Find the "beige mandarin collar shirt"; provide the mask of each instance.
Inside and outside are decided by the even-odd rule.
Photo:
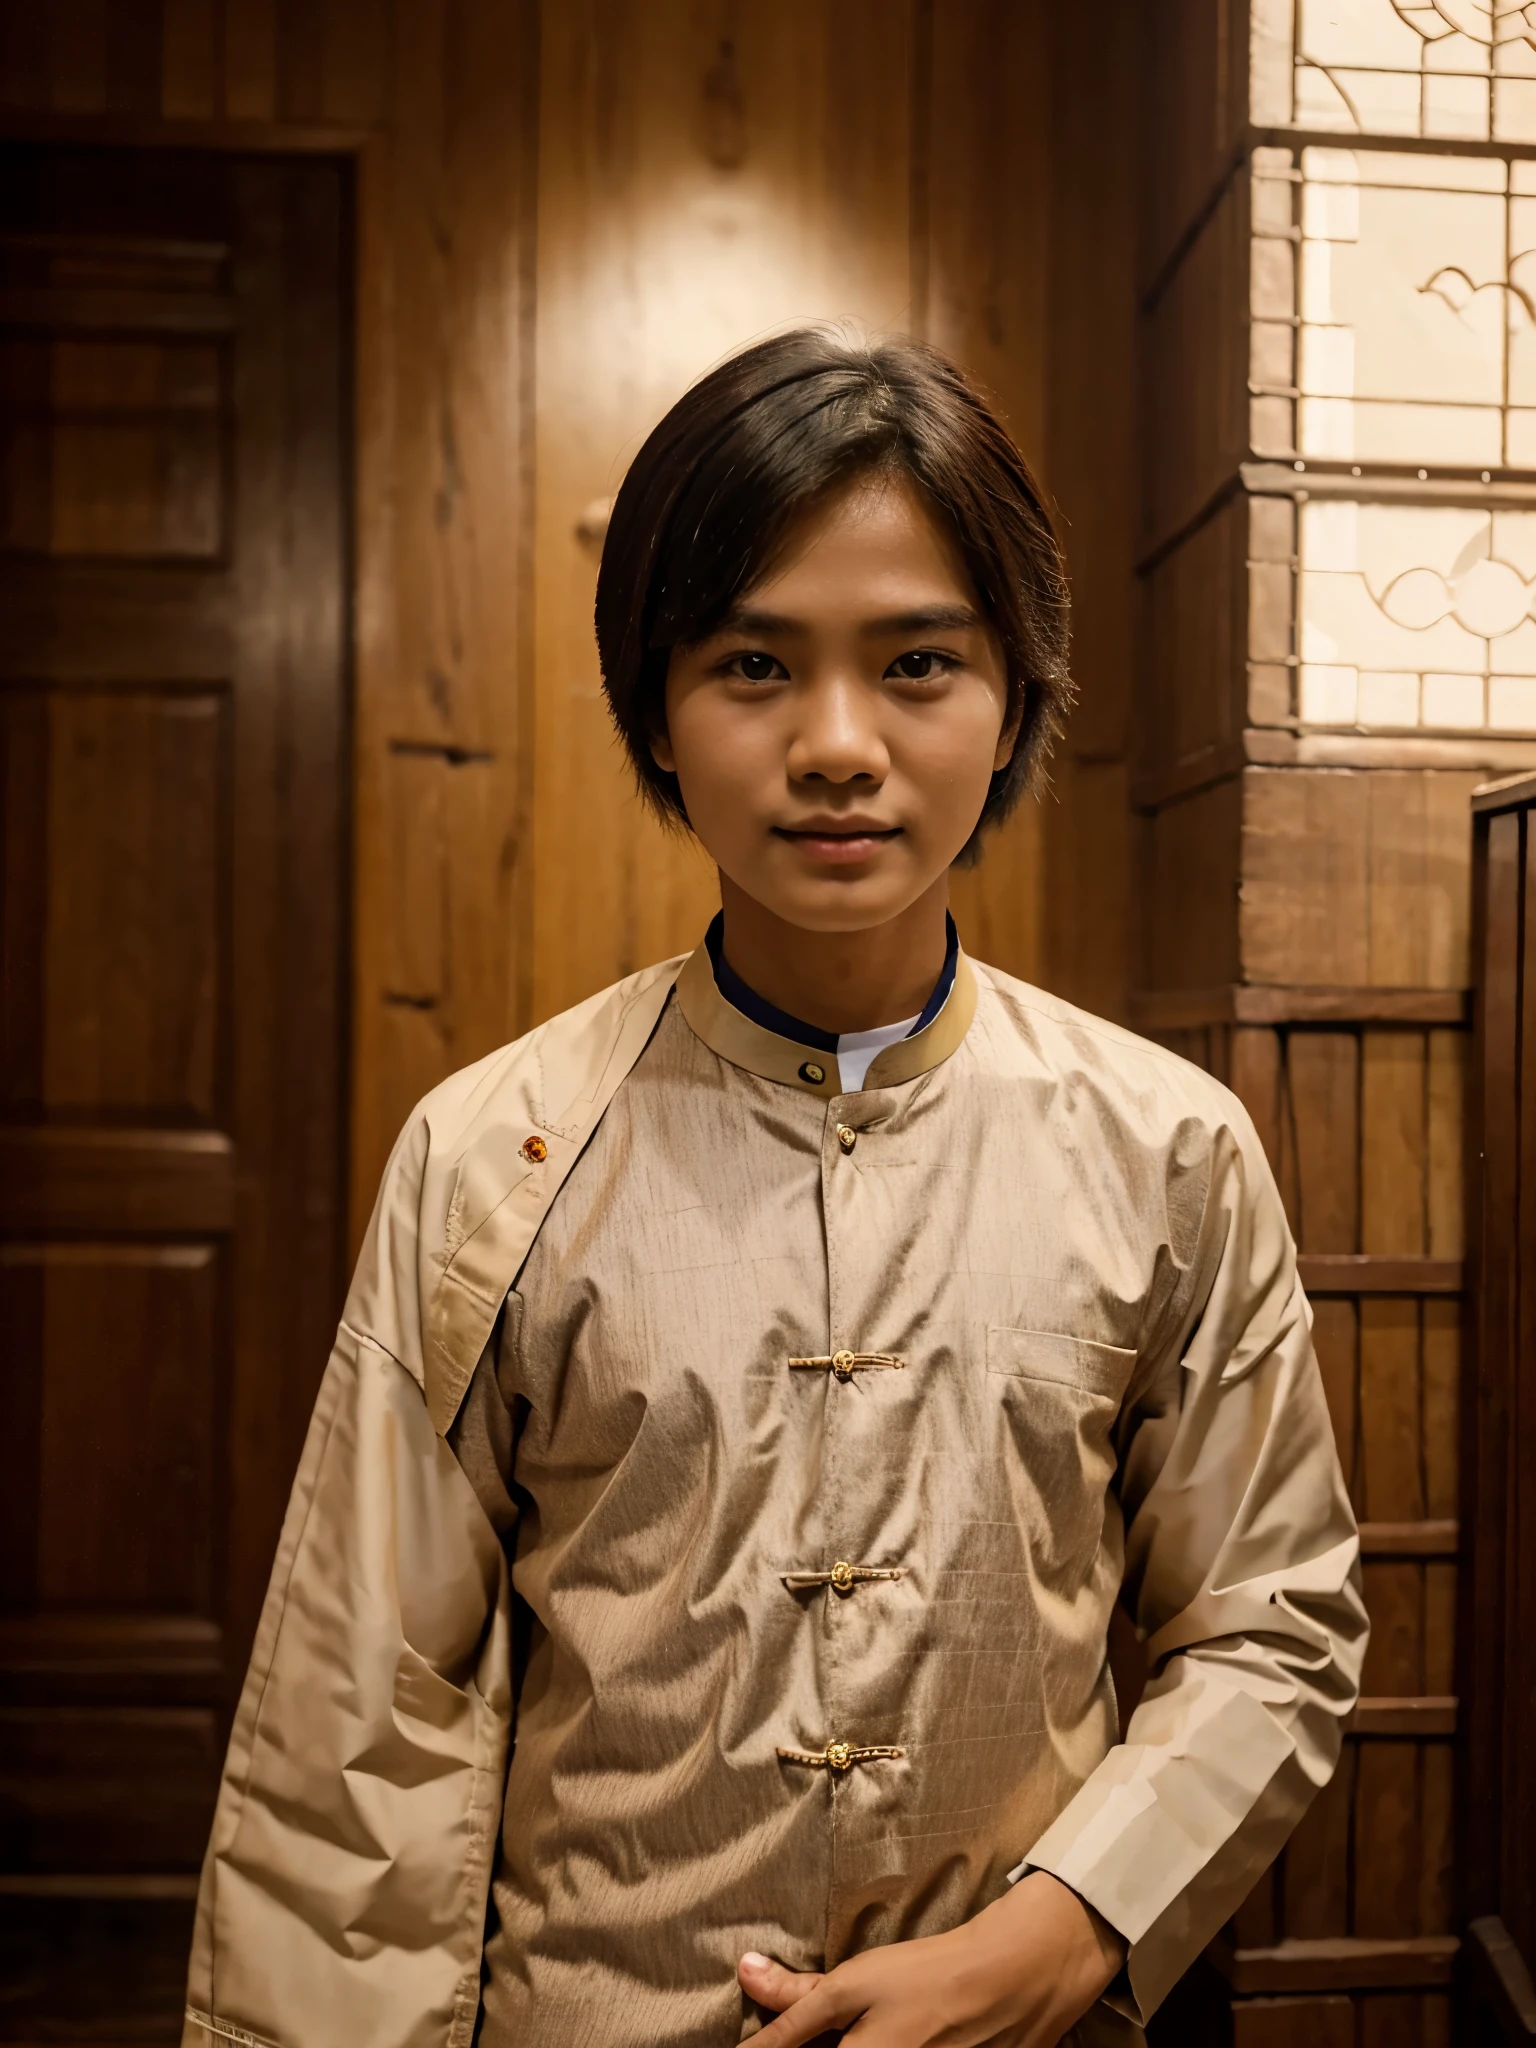
[[[835,1057],[768,1032],[725,1002],[701,947],[546,1215],[448,1441],[514,1558],[515,1719],[484,1976],[485,2048],[724,2048],[760,2026],[734,1975],[748,1947],[805,1970],[960,1923],[1029,1867],[1055,1872],[1131,1944],[1127,1975],[1077,2031],[1082,2043],[1126,2040],[1256,1881],[1335,1764],[1365,1645],[1356,1532],[1337,1464],[1289,1234],[1261,1146],[1235,1098],[1175,1056],[961,956],[952,993],[930,1025],[877,1055],[860,1092],[842,1094]],[[1133,1614],[1154,1674],[1121,1743],[1105,1641],[1117,1596]]]

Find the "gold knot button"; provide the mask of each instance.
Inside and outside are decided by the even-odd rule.
[[[855,1580],[855,1570],[852,1564],[846,1560],[837,1560],[831,1569],[830,1582],[836,1591],[843,1592],[851,1589]]]
[[[847,1771],[853,1762],[853,1753],[852,1746],[846,1742],[838,1741],[827,1745],[824,1753],[827,1766],[834,1771]]]
[[[846,1124],[839,1124],[836,1128],[836,1135],[839,1144],[844,1153],[851,1153],[857,1141],[857,1132]]]
[[[800,1078],[810,1084],[819,1085],[826,1079],[825,1069],[819,1064],[808,1060],[800,1066],[798,1070]]]
[[[524,1140],[520,1149],[522,1156],[532,1164],[542,1163],[547,1157],[548,1151],[546,1142],[537,1135],[531,1135]]]
[[[849,1381],[856,1366],[856,1354],[846,1350],[840,1350],[833,1355],[831,1362],[831,1369],[836,1378],[843,1382]]]

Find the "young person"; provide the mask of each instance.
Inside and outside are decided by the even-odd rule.
[[[1002,427],[956,368],[913,342],[862,348],[804,331],[754,347],[705,378],[651,434],[620,491],[603,557],[596,617],[606,692],[643,791],[718,862],[724,911],[693,955],[635,975],[434,1090],[408,1124],[386,1175],[300,1471],[234,1732],[200,1896],[187,2040],[356,2048],[720,2048],[757,2032],[774,2048],[842,2030],[866,2048],[1126,2041],[1249,1889],[1334,1766],[1365,1646],[1355,1528],[1339,1473],[1288,1230],[1260,1145],[1234,1097],[1176,1057],[966,958],[947,915],[947,879],[1035,776],[1068,699],[1064,573],[1037,486]],[[1105,1646],[1116,1600],[1134,1617],[1152,1675],[1121,1742]]]

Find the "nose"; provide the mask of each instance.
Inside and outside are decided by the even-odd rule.
[[[834,672],[811,678],[794,696],[795,723],[787,752],[786,767],[792,781],[844,784],[863,779],[879,786],[889,772],[890,760],[881,725],[881,697],[856,676]]]

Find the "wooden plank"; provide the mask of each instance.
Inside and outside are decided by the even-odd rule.
[[[1458,1548],[1458,1524],[1452,1519],[1429,1519],[1417,1521],[1391,1522],[1364,1522],[1359,1526],[1362,1556],[1379,1558],[1394,1557],[1439,1558],[1456,1556]]]
[[[223,109],[231,120],[271,122],[276,114],[277,70],[275,0],[223,0]]]
[[[1458,1461],[1460,1437],[1459,1407],[1463,1323],[1469,1310],[1461,1301],[1431,1297],[1422,1303],[1422,1405],[1426,1511],[1432,1516],[1450,1516],[1458,1510]]]
[[[1359,1390],[1359,1309],[1356,1300],[1323,1296],[1313,1302],[1313,1340],[1342,1470],[1358,1512],[1360,1508],[1363,1475],[1360,1469]]]
[[[1247,533],[1245,494],[1233,493],[1224,511],[1201,524],[1201,511],[1229,489],[1249,445],[1248,326],[1244,316],[1249,285],[1271,269],[1283,272],[1287,297],[1296,254],[1291,244],[1252,243],[1249,233],[1249,180],[1239,177],[1226,184],[1143,320],[1144,373],[1160,401],[1148,410],[1144,427],[1146,518],[1144,549],[1166,548],[1158,574],[1180,555],[1198,556],[1203,543],[1228,517],[1234,517],[1240,536]],[[1239,698],[1244,678],[1241,660],[1231,663],[1223,680],[1221,722],[1229,726],[1241,718]],[[1190,691],[1192,713],[1216,708],[1198,686]],[[1217,578],[1205,577],[1214,608],[1224,602]],[[1288,602],[1283,653],[1291,651]]]
[[[322,117],[328,121],[361,125],[383,123],[391,113],[393,79],[391,22],[389,0],[319,0],[318,10],[321,18],[321,60]],[[444,17],[444,33],[452,34],[452,13]]]
[[[1421,1259],[1425,1232],[1425,1045],[1421,1032],[1367,1029],[1361,1045],[1361,1243],[1368,1252]],[[1370,1520],[1405,1521],[1424,1518],[1421,1418],[1419,1303],[1401,1296],[1364,1294],[1360,1299],[1360,1484],[1357,1496]],[[1411,1740],[1365,1740],[1357,1756],[1351,1885],[1351,1929],[1360,1937],[1404,1938],[1420,1934],[1421,1883],[1426,1846],[1419,1745]],[[1351,1728],[1361,1736],[1395,1736],[1441,1729],[1454,1709],[1447,1701],[1424,1704],[1424,1564],[1405,1559],[1366,1564],[1367,1604],[1373,1626],[1366,1694],[1352,1716]]]
[[[1454,1936],[1400,1938],[1344,1937],[1287,1940],[1268,1949],[1253,1951],[1214,1949],[1211,1955],[1236,1994],[1448,1986],[1460,1944]]]
[[[1475,1917],[1468,1925],[1468,1951],[1479,1973],[1493,1991],[1509,2038],[1517,2038],[1520,2031],[1536,2038],[1536,1983],[1526,1960],[1499,1915]]]
[[[1454,1561],[1447,1559],[1426,1559],[1424,1574],[1423,1669],[1422,1683],[1425,1691],[1433,1695],[1450,1695],[1456,1683],[1455,1648],[1456,1569]]]
[[[62,1124],[0,1127],[0,1229],[39,1228],[48,1232],[91,1231],[109,1227],[158,1232],[223,1233],[234,1227],[236,1194],[235,1158],[231,1139],[220,1131],[83,1127]]]
[[[1472,1906],[1493,1908],[1501,1900],[1504,1824],[1505,1657],[1510,1634],[1507,1574],[1511,1386],[1520,1279],[1516,1232],[1520,1192],[1517,1122],[1510,1108],[1520,1100],[1522,897],[1529,820],[1510,810],[1478,821],[1479,980],[1476,1131],[1484,1166],[1473,1187],[1478,1215],[1477,1369],[1466,1417],[1467,1491],[1461,1514],[1467,1533],[1469,1584],[1463,1612],[1467,1629],[1464,1894]]]
[[[1325,1254],[1303,1253],[1298,1261],[1302,1282],[1309,1294],[1386,1294],[1448,1296],[1464,1293],[1467,1275],[1462,1259],[1339,1253]]]
[[[1183,4],[1160,9],[1156,34],[1143,37],[1141,55],[1148,111],[1142,162],[1144,225],[1139,281],[1145,299],[1155,298],[1162,284],[1183,259],[1187,246],[1234,170],[1235,138],[1248,114],[1247,35],[1233,35],[1227,9]]]
[[[1137,396],[1135,260],[1138,187],[1135,162],[1141,92],[1136,9],[1116,0],[1107,11],[1050,7],[1050,146],[1047,323],[1049,350],[1041,459],[1063,533],[1073,590],[1072,671],[1081,691],[1043,805],[1044,985],[1099,1015],[1125,1020],[1133,964],[1135,836],[1140,826],[1130,813],[1128,748],[1141,596],[1133,570],[1139,505],[1121,481],[1135,461]]]
[[[536,5],[474,0],[468,6],[395,8],[387,71],[395,78],[393,136],[363,154],[360,235],[359,517],[356,984],[351,1216],[354,1243],[366,1220],[395,1131],[423,1085],[513,1037],[527,1020],[531,633],[533,274],[538,73]],[[422,940],[407,926],[425,881],[400,897],[396,848],[407,834],[443,890]],[[346,39],[328,14],[319,31],[335,57]],[[428,1013],[400,1006],[426,992],[438,1006]]]
[[[1536,1764],[1531,1737],[1536,1720],[1536,835],[1531,811],[1525,814],[1518,1117],[1519,1208],[1513,1231],[1515,1311],[1507,1384],[1512,1423],[1506,1501],[1505,1547],[1508,1627],[1504,1681],[1504,1867],[1499,1908],[1522,1942],[1527,1967],[1536,1965]]]
[[[160,110],[167,119],[214,119],[221,110],[222,81],[218,74],[218,11],[215,0],[162,0],[161,82]]]
[[[1143,635],[1146,705],[1139,734],[1134,796],[1139,808],[1156,809],[1217,779],[1211,768],[1233,775],[1241,771],[1246,607],[1250,590],[1246,548],[1248,516],[1246,501],[1234,496],[1143,576],[1146,616]],[[1200,761],[1203,771],[1190,776],[1189,762]]]
[[[1465,1248],[1463,1191],[1467,1166],[1465,1120],[1470,1044],[1469,1033],[1455,1030],[1431,1029],[1428,1034],[1427,1160],[1428,1226],[1426,1248],[1434,1256],[1460,1258]]]
[[[1204,989],[1234,983],[1240,978],[1236,906],[1243,821],[1243,793],[1235,780],[1200,793],[1157,814],[1145,827],[1141,899],[1148,986],[1158,990]],[[1222,1020],[1205,1015],[1167,1017],[1167,1023],[1195,1025]]]
[[[1278,1890],[1280,1873],[1278,1865],[1271,1865],[1260,1877],[1247,1897],[1236,1910],[1230,1923],[1231,1937],[1240,1948],[1268,1947],[1280,1938],[1282,1931]]]
[[[50,32],[50,104],[55,112],[91,114],[103,111],[107,104],[107,0],[54,0],[47,19]]]
[[[223,1745],[216,1715],[207,1708],[52,1708],[0,1708],[0,1793],[7,1814],[8,1858],[14,1867],[61,1871],[147,1867],[168,1871],[196,1869],[204,1847]]]
[[[1363,1033],[1361,1052],[1361,1248],[1368,1253],[1418,1257],[1424,1253],[1427,1230],[1427,1049],[1423,1033],[1372,1029]]]
[[[16,1899],[121,1900],[158,1899],[195,1900],[200,1885],[196,1875],[126,1872],[24,1872],[0,1874],[0,1896]]]
[[[26,1959],[25,1972],[8,1972],[7,2022],[15,2042],[44,2044],[61,2024],[70,2027],[70,2038],[91,2040],[106,2048],[130,2048],[130,2043],[174,2042],[178,2037],[185,1995],[186,1958],[193,1936],[194,1906],[191,1891],[125,1881],[121,1874],[104,1873],[77,1891],[40,1883],[30,1897],[20,1886],[7,1898],[3,1915],[8,1953]]]
[[[1350,1724],[1350,1732],[1356,1736],[1421,1738],[1451,1736],[1456,1732],[1457,1702],[1453,1696],[1405,1698],[1360,1698]]]
[[[1055,993],[1095,1014],[1121,1022],[1129,1017],[1135,822],[1126,800],[1127,768],[1124,760],[1084,760],[1068,752],[1054,760],[1051,772],[1052,796],[1042,804],[1044,891],[1041,980]],[[985,935],[977,942],[981,958],[987,958]],[[1081,650],[1074,653],[1074,669],[1082,672]]]
[[[40,8],[12,5],[0,10],[0,104],[7,109],[41,110],[49,105],[49,19]]]
[[[274,0],[277,29],[276,44],[278,108],[280,118],[286,121],[314,121],[322,118],[324,105],[323,57],[324,49],[322,9],[310,0]],[[432,20],[440,14],[437,6],[422,7],[422,14]]]
[[[1516,774],[1482,785],[1472,793],[1471,808],[1475,816],[1490,816],[1501,811],[1517,810],[1536,801],[1536,774]]]
[[[1292,1165],[1284,1090],[1281,1041],[1275,1030],[1246,1027],[1232,1030],[1228,1084],[1248,1111],[1285,1199],[1287,1210],[1294,1220],[1296,1212],[1292,1173],[1285,1172]]]
[[[260,1225],[262,1256],[233,1260],[231,1314],[236,1333],[233,1369],[223,1394],[230,1441],[223,1610],[237,1661],[255,1629],[282,1513],[344,1289],[345,1191],[335,1177],[345,1123],[348,905],[326,876],[351,879],[345,812],[333,792],[350,784],[348,545],[349,312],[346,304],[347,174],[340,162],[281,157],[233,159],[228,168],[241,262],[235,266],[244,365],[236,392],[239,474],[232,558],[243,620],[234,655],[241,735],[233,752],[234,866],[242,891],[235,915],[233,1003],[248,1050],[231,1075],[232,1121],[238,1135],[241,1188],[271,1187]]]
[[[1288,1033],[1286,1043],[1286,1074],[1297,1161],[1297,1200],[1294,1221],[1298,1244],[1302,1248],[1303,1284],[1311,1293],[1326,1284],[1325,1265],[1357,1251],[1359,1240],[1359,1039],[1355,1033],[1303,1030]]]
[[[112,0],[107,11],[107,107],[113,111],[152,116],[161,113],[163,0]]]
[[[1420,1424],[1419,1367],[1419,1311],[1416,1302],[1400,1296],[1366,1297],[1360,1300],[1360,1397],[1363,1513],[1373,1520],[1419,1520],[1425,1516]]]
[[[1366,1561],[1362,1570],[1366,1604],[1371,1620],[1371,1631],[1361,1683],[1366,1695],[1414,1696],[1425,1690],[1423,1642],[1424,1626],[1424,1566],[1419,1560],[1400,1558]]]
[[[1282,1932],[1287,1939],[1341,1938],[1349,1934],[1349,1873],[1353,1820],[1355,1770],[1359,1752],[1357,1746],[1346,1743],[1334,1775],[1311,1804],[1287,1844],[1281,1862]]]
[[[1418,1924],[1426,1934],[1449,1933],[1455,1925],[1455,1836],[1454,1791],[1455,1759],[1452,1745],[1442,1742],[1425,1743],[1420,1753],[1422,1838]]]
[[[1469,837],[1466,804],[1477,773],[1452,771],[1271,769],[1253,767],[1241,775],[1245,794],[1240,919],[1242,980],[1286,985],[1298,982],[1457,990],[1468,985]]]
[[[76,1703],[217,1704],[228,1685],[227,1647],[222,1629],[206,1618],[174,1614],[54,1613],[12,1616],[0,1620],[0,1693],[9,1705],[47,1704],[63,1695]]]
[[[68,288],[11,286],[0,290],[0,326],[103,333],[224,334],[234,331],[234,312],[228,297],[219,292],[191,290],[172,294],[149,290],[84,287]]]
[[[1420,1992],[1416,1994],[1378,1994],[1358,1999],[1358,2048],[1452,2048],[1450,1996],[1444,1992]]]
[[[1294,2048],[1298,2038],[1304,2037],[1310,2048],[1356,2048],[1355,2005],[1346,1995],[1297,1998],[1264,1998],[1236,2003],[1231,2014],[1232,2048]]]
[[[1470,998],[1466,990],[1228,984],[1209,988],[1194,987],[1135,991],[1130,998],[1130,1016],[1135,1027],[1149,1032],[1235,1022],[1256,1024],[1319,1023],[1450,1025],[1466,1024]]]

